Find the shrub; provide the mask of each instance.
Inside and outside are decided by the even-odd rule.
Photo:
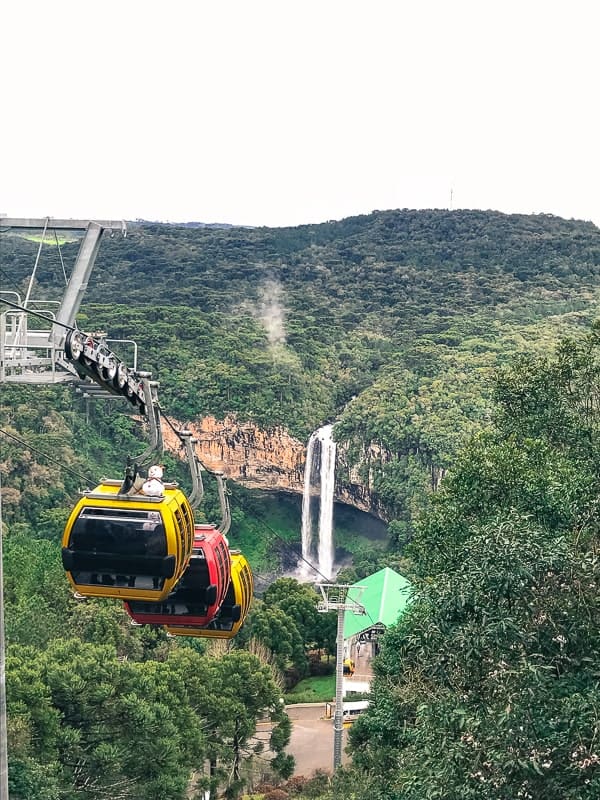
[[[284,785],[285,790],[287,791],[289,795],[294,795],[301,794],[307,782],[307,778],[301,775],[297,775],[289,779]]]
[[[312,676],[324,676],[333,674],[335,670],[335,661],[311,660],[309,674]]]

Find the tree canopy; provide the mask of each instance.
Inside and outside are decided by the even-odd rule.
[[[600,604],[598,600],[598,518],[600,417],[597,402],[600,379],[600,329],[596,326],[588,336],[563,342],[553,358],[529,357],[499,375],[496,391],[498,410],[492,429],[476,437],[464,451],[419,524],[410,550],[420,584],[414,604],[398,625],[387,633],[377,665],[372,706],[353,728],[351,738],[355,764],[364,788],[356,797],[422,798],[594,798],[600,787],[597,729]]]
[[[542,215],[404,210],[291,229],[197,229],[135,224],[127,239],[105,239],[77,321],[80,327],[141,343],[140,364],[160,380],[163,409],[182,420],[232,413],[266,428],[280,424],[302,440],[325,421],[333,421],[345,471],[363,475],[390,523],[389,549],[357,552],[348,576],[399,564],[418,591],[409,613],[384,637],[369,710],[351,730],[354,767],[341,771],[330,787],[312,785],[323,797],[418,800],[444,798],[593,800],[598,796],[597,708],[598,614],[597,594],[599,329],[586,333],[599,299],[600,233],[594,225]],[[275,775],[288,776],[292,765],[284,751],[290,728],[281,708],[277,672],[251,652],[250,635],[270,649],[276,668],[306,670],[308,649],[331,642],[331,627],[314,610],[315,596],[289,582],[276,582],[255,605],[237,649],[225,654],[168,639],[162,631],[130,628],[117,604],[73,601],[60,570],[60,533],[76,492],[104,474],[120,474],[125,454],[140,452],[141,427],[134,417],[103,402],[91,407],[68,388],[3,385],[0,407],[3,532],[5,546],[11,800],[181,798],[199,796],[211,782],[235,796],[246,779],[243,760],[268,752]],[[2,231],[0,255],[9,290],[25,293],[38,243]],[[62,258],[74,260],[78,244],[44,246],[35,285],[49,300],[62,292]],[[254,499],[240,503],[234,519],[258,555],[272,550]],[[273,723],[268,743],[257,738],[257,722],[265,716]],[[218,514],[216,495],[207,487],[207,519]],[[200,773],[206,759],[214,766],[209,776]]]

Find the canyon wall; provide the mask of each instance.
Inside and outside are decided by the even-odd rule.
[[[306,453],[306,444],[290,435],[285,428],[275,427],[263,430],[250,421],[242,422],[231,415],[220,421],[210,415],[185,425],[175,423],[179,428],[186,427],[197,440],[195,447],[198,457],[208,470],[221,470],[226,478],[252,489],[275,490],[302,494]],[[356,471],[347,465],[343,446],[338,445],[338,457],[341,467],[340,474],[345,476],[343,480],[336,479],[335,499],[363,511],[384,518],[368,486],[361,482]],[[165,448],[172,452],[181,454],[180,440],[164,421],[162,430]]]

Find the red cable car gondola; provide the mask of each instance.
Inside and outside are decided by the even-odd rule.
[[[226,537],[213,524],[195,524],[194,529],[194,543],[192,555],[188,567],[177,585],[164,600],[157,602],[148,602],[140,600],[131,600],[124,603],[125,609],[134,622],[138,624],[167,625],[172,624],[202,626],[208,625],[216,615],[225,598],[230,584],[231,564]]]
[[[249,563],[239,550],[231,550],[231,579],[228,591],[221,607],[213,620],[205,627],[182,624],[176,624],[172,618],[166,628],[169,635],[205,638],[232,639],[239,631],[247,617],[253,596],[253,578]]]

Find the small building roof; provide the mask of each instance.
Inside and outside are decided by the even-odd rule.
[[[398,621],[410,602],[411,592],[411,584],[406,578],[390,568],[386,567],[366,578],[358,581],[348,590],[348,596],[365,607],[366,614],[362,615],[349,611],[345,611],[344,622],[344,639],[348,639],[379,624],[389,627]],[[353,588],[359,586],[365,587],[363,593]]]

